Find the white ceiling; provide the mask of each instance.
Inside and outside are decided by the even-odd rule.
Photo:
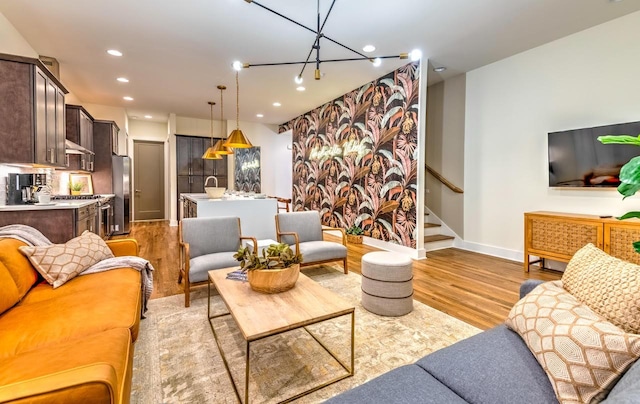
[[[73,94],[86,103],[124,107],[130,117],[151,114],[159,121],[166,121],[169,112],[188,117],[209,118],[208,100],[219,101],[218,83],[226,85],[224,119],[235,119],[235,74],[230,65],[236,60],[251,63],[287,62],[305,60],[315,35],[245,0],[54,0],[0,0],[0,11],[15,27],[39,54],[54,57],[59,61],[63,82]],[[337,0],[323,32],[331,38],[359,51],[367,43],[378,47],[372,55],[393,55],[419,48],[434,66],[447,66],[446,73],[429,73],[430,82],[465,72],[618,17],[640,10],[640,1],[579,0]],[[313,64],[304,71],[306,92],[297,92],[293,80],[301,66],[254,67],[240,71],[240,120],[280,124],[399,67],[407,61],[385,60],[380,68],[363,61],[321,64],[323,79],[313,81]],[[316,0],[256,0],[262,4],[312,28],[316,27]],[[325,40],[321,41],[321,59],[345,58],[357,56]],[[112,47],[125,53],[121,58],[111,57],[104,52]],[[332,0],[320,0],[321,16],[325,14]],[[131,79],[126,85],[115,81],[120,75]],[[132,102],[122,100],[126,94],[135,98]],[[218,119],[220,113],[218,104],[213,115]],[[276,100],[283,104],[278,108],[271,106]],[[264,113],[264,119],[256,118],[256,113]]]

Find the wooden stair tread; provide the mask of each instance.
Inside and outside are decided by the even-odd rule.
[[[433,242],[437,241],[450,240],[454,239],[454,237],[445,235],[437,234],[439,235],[436,235],[424,236],[424,242]]]
[[[440,224],[428,223],[424,223],[424,228],[428,228],[441,227],[441,225]]]

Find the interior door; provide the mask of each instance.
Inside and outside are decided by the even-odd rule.
[[[165,218],[164,158],[164,142],[139,141],[134,141],[134,213],[135,220],[160,220]]]

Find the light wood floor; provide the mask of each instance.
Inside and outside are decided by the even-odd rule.
[[[427,260],[414,260],[414,298],[434,308],[482,329],[490,328],[503,322],[511,307],[518,299],[519,284],[526,279],[555,280],[561,278],[561,273],[532,268],[529,273],[524,273],[520,263],[457,249],[447,249],[427,253]],[[140,246],[140,255],[151,262],[155,269],[153,298],[183,293],[183,287],[177,283],[179,260],[177,227],[170,227],[167,221],[134,223],[129,237],[136,238]],[[378,249],[364,245],[349,245],[348,265],[351,271],[360,273],[360,263],[362,255]]]

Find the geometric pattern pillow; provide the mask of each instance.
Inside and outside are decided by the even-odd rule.
[[[620,377],[640,357],[640,335],[628,333],[600,316],[562,288],[561,281],[543,283],[514,305],[506,321],[506,325],[520,335],[547,374],[560,403],[590,403],[599,402],[604,399]]]
[[[70,240],[64,244],[56,244],[38,247],[32,246],[23,246],[19,247],[20,252],[25,255],[36,269],[54,289],[58,287],[98,262],[108,258],[113,258],[114,256],[108,246],[100,236],[87,230],[82,233],[82,235]]]
[[[640,266],[613,257],[592,245],[588,244],[576,252],[568,264],[562,278],[563,287],[569,292],[596,312],[627,332],[640,334]]]

